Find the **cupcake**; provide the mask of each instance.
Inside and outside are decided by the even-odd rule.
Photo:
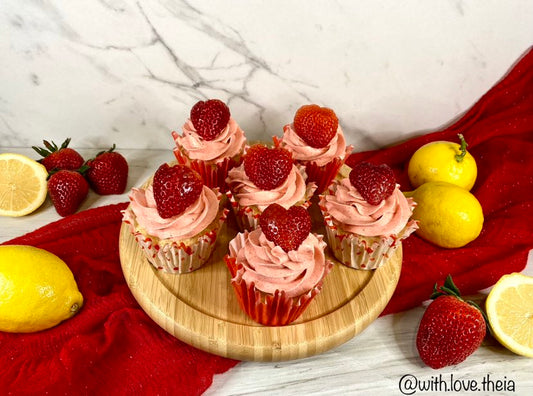
[[[240,164],[246,141],[244,133],[235,120],[231,117],[229,109],[223,102],[217,99],[212,99],[205,101],[199,101],[191,108],[190,117],[183,126],[181,135],[173,130],[172,135],[175,142],[174,154],[179,164],[187,165],[199,173],[207,186],[213,188],[218,187],[224,193],[226,188],[225,181],[229,169]]]
[[[226,181],[228,185],[227,195],[235,214],[240,230],[252,230],[257,227],[260,214],[270,204],[277,203],[286,209],[292,206],[299,206],[310,207],[310,200],[317,185],[307,182],[307,175],[303,166],[294,163],[290,152],[281,148],[270,148],[261,144],[256,144],[247,149],[241,165],[230,170]]]
[[[229,253],[224,257],[231,276],[231,283],[242,310],[252,319],[261,324],[271,326],[282,326],[291,323],[301,315],[321,290],[324,278],[332,268],[332,263],[325,258],[326,244],[321,236],[311,233],[311,220],[307,210],[302,207],[291,207],[288,211],[278,204],[272,204],[261,214],[259,227],[252,231],[245,231],[236,235],[229,243]]]
[[[410,219],[415,203],[412,199],[404,196],[395,180],[393,172],[387,165],[383,164],[378,166],[365,162],[354,165],[353,169],[344,165],[336,178],[324,193],[320,195],[319,206],[324,218],[328,244],[334,255],[341,263],[349,267],[359,269],[375,269],[382,265],[395,249],[400,245],[401,241],[409,236],[417,227],[416,221]]]
[[[347,146],[345,138],[335,113],[330,109],[313,104],[303,106],[298,109],[292,123],[284,126],[284,132],[281,139],[274,137],[274,141],[277,146],[285,148],[291,152],[295,161],[305,166],[309,180],[317,184],[316,194],[323,192],[331,182],[352,150],[352,146]]]
[[[130,204],[123,214],[123,221],[128,224],[131,232],[141,247],[149,262],[157,269],[169,273],[178,274],[191,272],[199,268],[207,262],[213,252],[219,231],[226,219],[228,210],[224,208],[222,201],[223,196],[218,189],[212,189],[204,185],[200,176],[193,170],[183,165],[174,165],[162,164],[156,172],[151,183],[145,188],[133,188],[129,194]]]

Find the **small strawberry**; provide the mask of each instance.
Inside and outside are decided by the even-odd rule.
[[[301,106],[296,112],[293,123],[295,131],[306,143],[315,148],[323,148],[330,142],[337,132],[338,126],[338,119],[334,111],[328,108],[322,107],[315,104]]]
[[[48,192],[54,206],[58,214],[64,217],[65,216],[75,213],[88,194],[89,186],[86,180],[79,171],[69,170],[61,170],[52,173],[48,181]],[[82,167],[80,171],[83,172],[84,168]]]
[[[153,189],[154,197],[159,215],[163,218],[169,218],[180,214],[198,199],[203,188],[203,184],[201,176],[196,172],[184,165],[178,165],[170,166],[165,163],[159,167],[154,176],[153,181]]]
[[[249,148],[243,158],[245,172],[249,179],[258,187],[264,190],[271,190],[281,185],[287,178],[293,166],[293,161],[291,153],[287,150],[282,148],[269,148],[260,144],[256,144]]]
[[[192,108],[190,112],[190,118],[194,127],[199,135],[208,141],[215,139],[228,124],[230,117],[230,111],[224,102],[217,99],[209,99],[211,100],[197,102]]]
[[[364,199],[372,205],[377,205],[392,194],[396,185],[395,177],[391,168],[387,164],[376,165],[366,162],[361,162],[356,164],[348,176],[351,183],[358,191]]]
[[[486,334],[487,328],[486,321],[480,308],[474,303],[470,301],[464,301],[460,296],[459,291],[453,282],[451,276],[448,276],[443,286],[438,288],[436,284],[431,298],[435,300],[429,305],[424,314],[419,325],[416,341],[417,349],[421,358],[425,364],[435,369],[457,364],[463,361],[480,346]]]
[[[95,158],[87,161],[88,168],[86,175],[92,189],[97,193],[101,195],[122,194],[126,188],[129,168],[126,159],[120,154],[114,151],[115,144],[107,151],[98,153]]]
[[[291,207],[287,210],[279,204],[270,204],[263,212],[260,216],[259,223],[262,231],[268,240],[273,242],[287,252],[298,249],[301,244],[308,236],[311,230],[311,218],[307,210],[300,206],[295,206]]]
[[[68,148],[71,139],[67,138],[59,148],[54,142],[49,142],[43,139],[44,148],[33,146],[32,147],[37,153],[43,157],[40,161],[47,170],[49,172],[53,170],[58,170],[62,169],[73,170],[79,169],[83,164],[84,160],[80,154],[72,148]]]

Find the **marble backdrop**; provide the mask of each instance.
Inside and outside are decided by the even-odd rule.
[[[374,148],[441,127],[465,111],[498,80],[533,43],[533,1],[394,0],[307,0],[217,0],[207,1],[185,0],[76,0],[0,0],[0,147],[25,147],[38,144],[45,138],[61,141],[70,135],[75,147],[107,147],[113,142],[124,148],[170,148],[173,144],[170,131],[180,129],[195,101],[217,97],[227,102],[234,117],[252,140],[270,139],[269,135],[280,134],[284,124],[290,122],[296,109],[302,104],[313,103],[334,108],[350,142],[359,150]]]

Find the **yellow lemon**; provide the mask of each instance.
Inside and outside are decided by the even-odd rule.
[[[450,248],[457,248],[463,246],[477,238],[482,229],[484,219],[481,205],[474,195],[462,188],[446,182],[429,182],[420,186],[413,192],[405,194],[413,197],[417,205],[413,212],[413,218],[419,221],[419,228],[416,232],[421,237],[441,247]]]
[[[46,198],[47,192],[47,178],[48,174],[46,169],[43,165],[32,159],[21,154],[9,153],[0,154],[0,216],[9,216],[14,217],[26,215],[34,211],[39,208]]]
[[[501,344],[514,353],[525,356],[533,357],[533,278],[519,273],[514,273],[501,277],[489,294],[486,301],[486,313],[494,336]]]
[[[0,249],[0,331],[25,333],[39,331],[52,327],[76,314],[83,304],[83,297],[79,291],[72,273],[64,261],[48,251],[30,246],[18,245],[2,245]]]
[[[421,147],[414,153],[409,162],[408,167],[408,176],[412,186],[416,188],[427,182],[436,181],[443,181],[457,185],[467,190],[472,189],[477,177],[477,167],[476,162],[472,155],[466,150],[467,144],[462,135],[458,134],[462,144],[446,141],[437,141],[429,143]]]

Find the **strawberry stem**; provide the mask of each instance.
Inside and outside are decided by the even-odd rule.
[[[462,162],[467,153],[466,148],[469,146],[464,138],[464,136],[460,133],[456,135],[459,137],[460,141],[460,149],[461,153],[455,155],[455,160],[458,162]]]

